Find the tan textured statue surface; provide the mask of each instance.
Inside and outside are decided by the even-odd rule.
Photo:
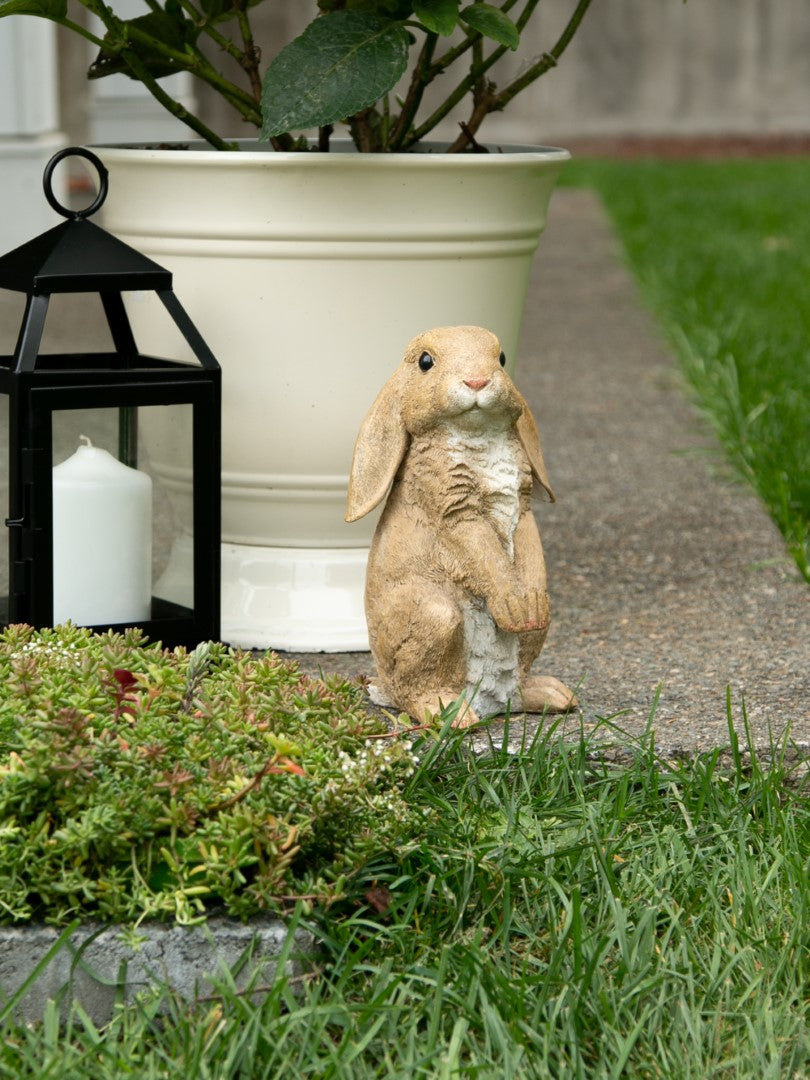
[[[462,727],[511,706],[512,711],[563,711],[577,704],[573,695],[558,679],[530,674],[531,665],[543,647],[550,619],[542,545],[529,500],[535,479],[553,501],[542,455],[537,427],[525,401],[504,368],[505,359],[495,334],[477,326],[433,328],[409,343],[402,363],[379,393],[360,429],[351,470],[346,519],[353,522],[373,510],[391,489],[371,546],[366,583],[366,610],[371,648],[378,671],[380,699],[420,720],[464,694],[469,707],[457,719]]]

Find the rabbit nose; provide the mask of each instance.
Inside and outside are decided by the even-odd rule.
[[[464,380],[464,383],[471,389],[475,391],[479,391],[487,386],[490,380],[486,378],[481,378],[475,379]]]

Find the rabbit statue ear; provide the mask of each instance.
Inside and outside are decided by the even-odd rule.
[[[556,501],[547,474],[542,453],[538,428],[526,402],[523,399],[523,409],[517,423],[517,434],[529,460],[532,472],[548,495],[552,502]]]
[[[345,521],[353,522],[369,513],[384,499],[408,448],[409,439],[401,413],[395,380],[391,379],[381,390],[363,421],[356,441],[349,481]]]

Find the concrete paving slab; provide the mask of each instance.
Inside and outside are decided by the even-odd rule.
[[[555,675],[579,689],[581,711],[565,720],[571,735],[609,716],[632,735],[643,733],[660,685],[654,725],[661,752],[694,751],[728,744],[727,687],[738,732],[743,735],[743,700],[756,745],[766,748],[790,726],[791,737],[810,753],[810,591],[801,579],[777,531],[755,494],[730,476],[712,434],[688,401],[675,362],[623,262],[618,242],[598,198],[590,191],[561,189],[554,195],[529,294],[516,378],[537,417],[557,504],[536,507],[547,556],[553,627],[535,670]],[[368,654],[296,656],[307,670],[373,674]],[[523,724],[512,723],[513,741],[527,737]]]
[[[738,728],[742,727],[742,700],[758,746],[766,746],[790,725],[793,739],[810,751],[810,591],[797,573],[778,532],[755,495],[730,476],[712,434],[687,400],[674,360],[651,316],[645,311],[602,206],[593,192],[561,188],[554,194],[529,293],[516,378],[537,416],[557,504],[536,507],[547,556],[553,618],[548,644],[536,667],[578,687],[582,709],[565,722],[572,734],[609,716],[631,733],[643,732],[658,686],[662,686],[654,720],[660,749],[689,751],[724,745],[727,741],[726,692],[728,686]],[[99,347],[100,314],[90,303],[67,305],[49,325],[74,348]],[[369,653],[351,654],[293,654],[305,670],[373,675]],[[0,296],[1,351],[11,350],[23,303],[14,293]],[[522,726],[514,726],[514,739],[526,737]]]

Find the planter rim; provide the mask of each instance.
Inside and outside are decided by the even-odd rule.
[[[379,169],[400,168],[405,164],[419,168],[436,168],[465,169],[472,165],[487,168],[509,165],[518,166],[541,161],[562,164],[570,159],[570,153],[563,148],[522,144],[506,144],[493,147],[491,153],[447,154],[445,143],[431,142],[423,143],[418,151],[399,153],[361,153],[356,151],[350,140],[333,140],[331,152],[287,152],[274,150],[267,144],[262,144],[255,140],[235,140],[241,149],[233,152],[215,151],[202,141],[165,144],[119,144],[107,143],[89,144],[88,148],[99,152],[110,162],[125,160],[142,162],[161,161],[179,166],[205,163],[226,168],[239,162],[276,163],[280,166],[355,169],[369,168],[372,163]]]

